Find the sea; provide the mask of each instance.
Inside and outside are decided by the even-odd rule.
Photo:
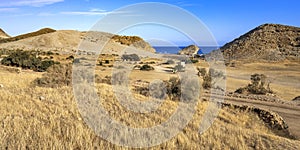
[[[164,54],[176,54],[181,50],[185,48],[186,46],[173,47],[167,46],[154,46],[153,48],[155,49],[157,53]],[[205,54],[209,53],[214,50],[218,49],[220,47],[210,46],[197,46],[201,49],[198,52],[198,54]]]

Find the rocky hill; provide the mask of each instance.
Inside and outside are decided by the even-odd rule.
[[[73,52],[78,49],[78,45],[83,41],[89,41],[94,44],[98,45],[102,43],[108,39],[111,39],[105,48],[107,53],[114,53],[118,54],[121,50],[130,45],[135,48],[151,52],[155,52],[155,50],[146,42],[141,38],[134,36],[119,36],[108,33],[102,32],[96,32],[95,31],[96,35],[90,36],[94,33],[88,32],[83,32],[72,30],[56,30],[51,29],[47,28],[38,31],[14,37],[4,39],[0,39],[0,48],[11,49],[33,50],[58,51],[56,52],[68,53]],[[84,46],[80,46],[82,51],[84,51]]]
[[[270,61],[268,62],[281,61],[287,59],[295,59],[299,60],[300,56],[300,27],[295,27],[276,24],[263,24],[229,43],[220,48],[224,55],[225,59],[229,61],[234,60],[259,61]]]
[[[9,38],[10,36],[6,33],[0,28],[0,39]]]

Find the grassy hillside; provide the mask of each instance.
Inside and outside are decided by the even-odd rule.
[[[45,148],[68,149],[125,149],[127,148],[114,145],[97,136],[84,122],[78,110],[76,102],[74,98],[72,87],[48,88],[44,88],[32,86],[32,82],[37,78],[42,76],[42,73],[37,73],[29,71],[24,71],[20,74],[12,73],[6,71],[0,70],[0,81],[3,86],[0,90],[0,124],[0,149],[17,149],[30,148],[34,149]],[[251,149],[298,149],[300,144],[299,142],[275,135],[269,127],[254,113],[245,111],[231,107],[226,107],[222,109],[215,122],[209,130],[202,135],[198,134],[198,130],[203,114],[209,102],[202,101],[197,105],[196,112],[192,120],[182,132],[169,141],[150,149]],[[177,106],[176,102],[168,100],[164,103],[157,113],[141,115],[137,115],[122,107],[114,95],[112,87],[106,84],[96,84],[97,89],[103,99],[102,104],[109,113],[111,117],[124,124],[136,127],[149,127],[164,121],[173,113]]]

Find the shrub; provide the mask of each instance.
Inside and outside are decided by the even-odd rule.
[[[46,55],[53,55],[55,54],[51,51],[47,51]]]
[[[179,100],[181,95],[181,84],[180,79],[175,77],[172,77],[168,80],[167,85],[167,93],[170,99],[173,100]]]
[[[37,69],[37,71],[42,72],[46,71],[49,67],[55,64],[59,64],[59,62],[55,62],[52,60],[44,60],[46,61],[42,61],[40,65]]]
[[[212,77],[208,74],[204,76],[203,79],[202,87],[205,89],[210,89],[212,86]]]
[[[198,69],[198,75],[200,71],[201,76],[202,74],[203,80],[202,86],[204,89],[217,88],[215,85],[219,79],[221,79],[225,78],[225,77],[222,71],[218,71],[212,68],[210,68],[208,73],[206,73],[206,69],[204,68],[202,69]]]
[[[173,60],[168,60],[163,64],[175,64],[175,61]]]
[[[147,64],[143,65],[140,69],[140,70],[145,71],[150,71],[155,69],[151,66]]]
[[[202,76],[202,77],[206,76],[207,72],[205,68],[198,68],[200,67],[197,68],[198,72],[198,76]]]
[[[192,59],[191,62],[194,63],[198,63],[199,61],[200,60]]]
[[[174,69],[175,72],[184,72],[185,69],[183,65],[178,64],[178,65],[175,66]]]
[[[79,58],[75,58],[73,61],[73,63],[80,63],[80,59]]]
[[[156,81],[158,82],[154,82],[149,85],[149,88],[150,94],[153,98],[160,99],[165,99],[167,95],[167,89],[164,82],[162,82]]]
[[[124,85],[127,81],[126,71],[122,70],[124,71],[119,71],[113,74],[112,76],[112,80],[111,80],[113,85]]]
[[[135,91],[136,91],[140,94],[146,96],[152,96],[153,98],[162,99],[166,98],[167,95],[170,100],[181,100],[184,102],[188,102],[199,99],[198,98],[198,94],[195,92],[199,92],[200,88],[198,84],[198,79],[196,78],[191,78],[187,76],[181,80],[177,77],[171,77],[168,81],[158,82],[154,82],[152,83],[148,86],[141,86],[135,87]],[[182,86],[182,82],[184,86]]]
[[[70,64],[55,64],[48,68],[46,73],[40,78],[38,78],[32,82],[34,83],[34,84],[41,87],[47,87],[56,88],[58,87],[71,85],[72,81],[72,65]]]
[[[140,59],[138,55],[136,54],[125,54],[124,55],[123,54],[121,58],[122,60],[135,61],[140,61]]]
[[[195,77],[186,75],[184,77],[183,76],[181,81],[182,85],[181,90],[181,95],[182,101],[187,102],[196,101],[198,100],[200,87],[199,83],[199,79]]]
[[[244,93],[259,94],[264,94],[262,95],[269,93],[273,93],[273,92],[270,88],[270,83],[267,79],[266,75],[262,74],[256,74],[258,73],[251,75],[251,78],[250,76],[251,83],[249,84],[245,87],[240,88],[235,91],[236,93],[240,93],[240,94]]]
[[[72,55],[70,55],[70,56],[65,59],[67,60],[74,60],[74,56]]]
[[[52,60],[45,60],[43,61],[41,57],[35,57],[37,56],[33,53],[28,51],[23,51],[19,50],[12,53],[8,56],[2,59],[1,64],[9,66],[13,66],[20,67],[23,69],[31,69],[31,70],[43,72],[44,71],[52,65],[56,63]]]

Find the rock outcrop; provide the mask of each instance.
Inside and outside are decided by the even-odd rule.
[[[147,51],[155,53],[156,52],[154,48],[148,43],[141,38],[137,36],[126,36],[114,35],[112,38],[112,40],[123,45],[132,46],[138,49],[142,49]]]
[[[300,59],[300,27],[295,27],[276,24],[264,24],[254,29],[220,48],[224,55],[225,59],[230,61],[232,60],[236,60],[259,61],[269,61],[273,62],[280,61],[287,59]]]
[[[191,56],[196,55],[200,49],[198,46],[194,45],[191,45],[187,47],[178,52],[178,54],[182,55],[186,55]]]

